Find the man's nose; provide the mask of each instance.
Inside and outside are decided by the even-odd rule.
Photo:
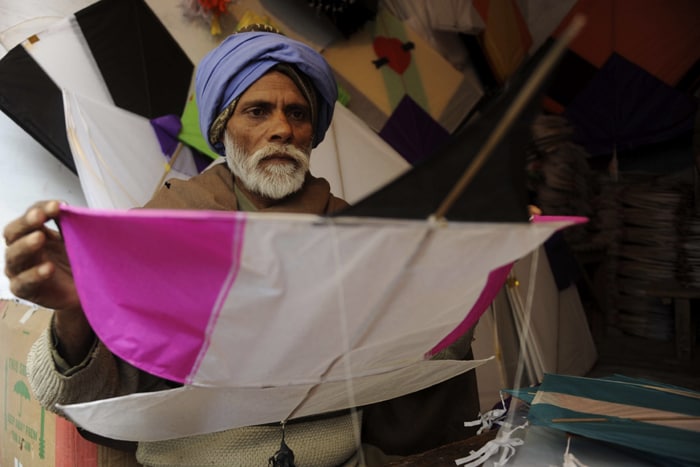
[[[283,112],[276,112],[272,119],[272,123],[271,138],[274,141],[281,141],[285,143],[290,142],[293,136],[293,128],[289,121],[287,115]]]

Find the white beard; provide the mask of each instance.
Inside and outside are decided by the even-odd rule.
[[[303,151],[290,144],[284,145],[271,143],[249,155],[234,140],[228,132],[224,131],[224,143],[227,163],[230,169],[248,190],[264,197],[275,200],[281,199],[301,189],[305,179],[306,174],[309,170],[309,151]],[[261,161],[267,157],[281,154],[288,156],[295,160],[284,164],[280,163],[261,165]]]

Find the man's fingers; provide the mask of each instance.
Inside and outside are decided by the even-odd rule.
[[[43,223],[48,219],[40,207],[32,206],[26,211],[24,215],[14,220],[7,225],[4,230],[5,245],[10,246],[18,240],[32,231],[43,226]]]
[[[26,235],[11,243],[5,250],[5,264],[6,268],[5,273],[10,279],[18,275],[24,271],[38,265],[41,260],[41,250],[45,243],[46,239],[45,233],[41,231],[35,231]]]
[[[58,216],[60,209],[60,202],[53,200],[51,201],[44,201],[36,203],[27,210],[24,215],[7,224],[3,232],[5,244],[9,246],[32,231],[43,227],[44,223]]]
[[[46,262],[25,270],[11,278],[10,283],[10,291],[16,296],[30,301],[34,301],[40,297],[40,292],[46,280],[50,279],[56,268],[50,263]]]

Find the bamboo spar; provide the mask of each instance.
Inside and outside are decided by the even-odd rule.
[[[466,170],[431,217],[437,220],[442,220],[453,204],[466,188],[505,135],[562,56],[568,45],[580,31],[585,23],[585,18],[581,15],[577,15],[572,20],[563,33],[532,74],[506,112]]]

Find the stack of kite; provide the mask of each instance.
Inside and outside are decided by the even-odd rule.
[[[648,283],[675,283],[683,261],[679,248],[680,242],[680,226],[685,222],[692,200],[692,193],[683,184],[657,177],[645,183],[635,179],[621,192],[619,200],[622,225],[616,253],[617,257],[616,281],[618,286],[614,298],[617,326],[623,331],[639,336],[662,340],[670,340],[674,332],[673,316],[670,304],[663,302],[660,298],[648,296],[644,290]]]
[[[630,176],[630,171],[641,166],[641,156],[652,154],[665,171],[672,163],[671,157],[681,145],[687,146],[697,113],[697,101],[693,94],[697,84],[700,30],[697,26],[700,3],[690,0],[680,0],[670,5],[659,0],[641,0],[637,2],[614,2],[603,0],[578,0],[571,9],[569,15],[582,14],[587,18],[587,26],[572,43],[548,89],[544,107],[549,111],[565,116],[575,129],[574,140],[590,154],[592,167],[610,167],[610,175],[601,177],[600,196],[594,203],[595,213],[593,218],[600,226],[601,242],[607,240],[599,274],[609,320],[625,332],[664,340],[671,336],[673,324],[668,305],[642,294],[644,283],[661,280],[688,281],[697,257],[689,240],[679,244],[679,226],[686,223],[684,214],[677,209],[687,209],[685,190],[665,183],[648,183],[646,179]],[[688,150],[688,157],[674,162],[690,165],[692,158]],[[681,232],[691,232],[689,225]]]
[[[688,287],[700,287],[700,214],[698,214],[696,205],[695,210],[688,209],[687,215],[683,217],[680,227],[679,240],[679,263],[677,275],[677,279],[681,285]]]
[[[596,217],[592,204],[596,189],[596,180],[587,160],[588,154],[582,147],[572,142],[573,129],[563,117],[552,115],[543,115],[536,118],[533,127],[534,142],[531,156],[535,156],[530,165],[536,199],[535,203],[547,215],[574,215],[588,217],[592,221],[584,225],[569,229],[564,234],[571,245],[581,248],[588,248],[591,242],[591,232],[598,229],[594,222]]]
[[[528,419],[531,424],[542,426],[606,443],[634,456],[663,465],[685,466],[697,464],[700,454],[700,393],[687,389],[646,380],[617,375],[600,379],[547,374],[539,387],[508,391],[516,397],[530,405]]]

